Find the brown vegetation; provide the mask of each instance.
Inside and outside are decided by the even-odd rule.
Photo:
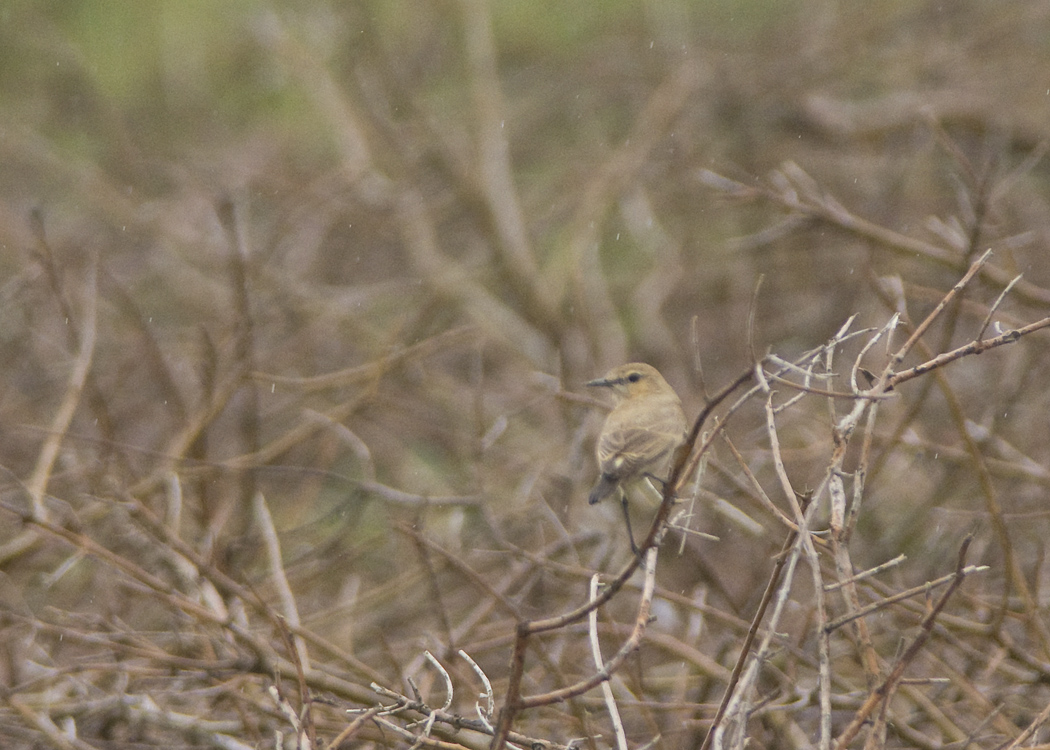
[[[227,13],[191,5],[161,15],[29,2],[0,10],[0,468],[0,745],[25,748],[250,747],[837,747],[985,748],[1050,746],[1050,168],[1042,157],[1050,140],[1050,6],[1043,2],[691,3],[449,3],[229,4]],[[633,557],[616,502],[587,506],[602,407],[581,384],[631,359],[653,363],[675,386],[695,427],[660,503],[633,503],[642,554]]]

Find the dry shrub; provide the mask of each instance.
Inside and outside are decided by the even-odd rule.
[[[1046,499],[1050,476],[1048,190],[1045,80],[1032,87],[1031,71],[1049,66],[1044,3],[869,4],[862,13],[811,2],[720,17],[713,7],[665,3],[522,20],[513,7],[462,0],[451,15],[419,4],[409,25],[383,4],[249,11],[205,25],[157,69],[129,66],[117,83],[68,23],[28,4],[7,12],[0,210],[3,519],[0,737],[6,747],[472,747],[610,745],[813,747],[996,747],[1045,742],[1050,668]],[[586,507],[600,407],[580,385],[612,365],[637,358],[660,367],[698,418],[692,452],[679,463],[678,501],[634,505],[636,530],[653,523],[648,553],[632,558],[616,504]],[[241,33],[221,57],[212,45],[229,23]]]

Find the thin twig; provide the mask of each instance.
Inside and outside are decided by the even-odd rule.
[[[92,259],[86,276],[83,321],[79,336],[79,350],[75,359],[64,396],[52,420],[45,440],[32,473],[26,483],[34,519],[45,520],[48,514],[43,502],[47,486],[64,437],[83,394],[92,362],[97,336],[97,262]]]
[[[992,250],[987,250],[976,260],[972,263],[967,271],[962,277],[915,329],[903,345],[894,353],[886,367],[884,377],[890,375],[907,355],[928,329],[947,307],[952,300],[962,292],[991,256]]]
[[[839,737],[834,750],[844,750],[858,733],[873,711],[881,705],[888,704],[889,699],[902,678],[904,671],[925,645],[933,631],[933,627],[937,617],[967,576],[965,562],[966,554],[973,539],[972,535],[965,537],[960,547],[956,569],[950,585],[920,624],[920,632],[900,657],[887,677],[868,697],[855,714],[853,719]]]
[[[255,521],[264,542],[265,557],[273,583],[276,589],[282,615],[292,628],[298,628],[301,624],[298,607],[285,573],[280,546],[275,527],[264,497],[261,492],[256,492],[253,504]],[[300,636],[294,636],[294,646],[304,671],[311,670],[309,655],[306,644]]]
[[[604,681],[601,685],[604,701],[610,717],[619,750],[627,750],[627,741],[623,725],[609,681]],[[601,654],[601,649],[597,631],[597,610],[592,610],[588,617],[588,630],[591,647],[592,658],[596,669],[602,669],[604,663]],[[589,587],[589,597],[592,601],[597,594],[599,577],[596,573],[591,579]]]
[[[784,568],[789,558],[788,554],[798,534],[792,530],[787,536],[775,564],[745,638],[720,703],[700,750],[708,750],[734,693],[745,663],[750,653],[752,645],[759,630],[767,608],[777,587]]]
[[[890,560],[849,577],[849,578],[825,585],[823,590],[830,592],[847,585],[861,581],[869,577],[880,574],[889,568],[894,567],[906,560],[906,555],[902,554]]]
[[[1005,298],[1014,287],[1021,279],[1023,275],[1019,274],[1010,281],[1002,290],[996,299],[990,307],[986,316],[981,325],[975,338],[979,340],[983,339],[985,332],[990,324],[995,313],[1001,305]]]
[[[354,737],[364,724],[382,711],[382,707],[378,706],[374,706],[363,712],[358,716],[331,741],[328,746],[334,750],[339,750],[344,747],[347,748],[351,747],[349,744],[343,745]]]
[[[824,626],[826,631],[830,632],[858,618],[862,617],[889,606],[897,602],[916,596],[927,593],[931,590],[954,580],[958,573],[952,573],[906,590],[880,600],[829,622]],[[988,570],[990,566],[978,565],[971,565],[962,570],[962,575],[970,575]],[[891,561],[884,566],[887,566],[895,561]]]
[[[909,369],[891,374],[886,381],[888,389],[938,368],[966,356],[980,354],[990,349],[1014,342],[1030,333],[1050,327],[1050,317],[1032,323],[1021,328],[1007,331],[994,338],[974,340],[967,344],[951,351],[943,353]]]
[[[997,749],[998,750],[1014,750],[1029,740],[1050,718],[1050,704],[1048,704],[1013,741]]]

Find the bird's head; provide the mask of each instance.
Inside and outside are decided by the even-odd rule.
[[[660,373],[653,367],[644,363],[629,363],[613,368],[601,378],[587,382],[587,386],[609,388],[618,402],[650,394],[674,394],[673,390]]]

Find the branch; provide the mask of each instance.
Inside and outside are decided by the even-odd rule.
[[[919,633],[894,666],[889,675],[869,696],[858,710],[850,724],[840,736],[835,746],[835,750],[844,750],[859,732],[861,728],[878,706],[887,702],[899,684],[906,668],[915,658],[927,642],[932,633],[935,620],[965,578],[967,571],[965,560],[968,549],[973,540],[973,535],[968,535],[962,542],[959,552],[956,570],[950,585],[921,623]]]
[[[891,389],[900,384],[969,355],[981,354],[985,351],[1007,344],[1013,343],[1022,337],[1039,330],[1050,327],[1050,317],[1035,322],[1018,329],[1009,330],[994,338],[975,340],[954,350],[943,353],[921,364],[900,372],[891,374],[887,380],[887,390]]]

